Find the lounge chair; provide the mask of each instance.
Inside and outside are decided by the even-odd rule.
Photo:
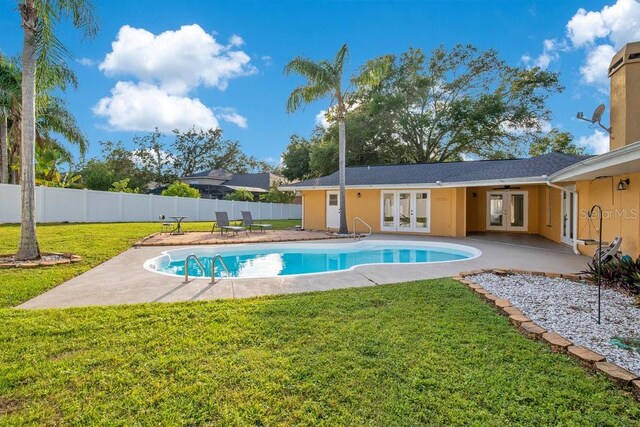
[[[249,211],[242,211],[241,214],[242,214],[243,222],[243,226],[248,227],[250,231],[252,231],[252,227],[257,227],[263,231],[266,229],[272,229],[272,225],[270,224],[266,224],[254,223],[251,212]]]
[[[598,258],[603,263],[609,262],[615,258],[620,258],[620,254],[619,250],[622,242],[622,237],[618,236],[613,239],[613,241],[606,247],[601,247],[596,250],[593,257],[594,262],[598,262]]]
[[[216,221],[214,224],[211,232],[213,233],[216,227],[220,228],[221,236],[225,232],[231,231],[236,235],[241,231],[247,232],[246,228],[241,226],[231,226],[228,217],[227,212],[221,211],[223,212],[215,212]]]

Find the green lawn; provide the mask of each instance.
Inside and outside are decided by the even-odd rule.
[[[565,356],[550,353],[546,346],[523,337],[502,317],[462,285],[449,278],[384,286],[242,300],[28,311],[0,308],[0,425],[383,425],[601,425],[640,426],[640,404],[601,375],[591,375]],[[14,305],[119,253],[140,237],[157,230],[157,224],[45,225],[38,228],[44,251],[73,251],[85,257],[81,264],[36,270],[0,271],[0,293],[4,307]],[[17,243],[17,226],[0,227],[0,252],[10,252]],[[189,225],[206,229],[210,224]]]
[[[567,357],[550,353],[545,346],[520,336],[509,323],[465,287],[449,279],[260,299],[39,311],[0,310],[0,405],[18,409],[0,419],[0,424],[125,425],[426,425],[610,425],[631,426],[640,424],[640,405],[601,376],[591,376]]]
[[[82,273],[124,251],[141,238],[159,231],[161,226],[156,223],[116,223],[112,224],[38,224],[38,233],[41,250],[45,252],[71,252],[82,256],[83,260],[77,264],[29,270],[0,270],[0,307],[14,306],[34,297],[51,288]],[[0,254],[15,253],[18,245],[19,225],[0,225]],[[184,228],[188,231],[211,231],[212,222],[200,222],[198,223],[185,223]],[[278,230],[300,224],[299,220],[268,221]]]

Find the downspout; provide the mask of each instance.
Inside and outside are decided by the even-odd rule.
[[[577,211],[577,207],[579,206],[578,201],[578,194],[577,190],[570,190],[565,187],[560,186],[553,183],[545,176],[546,180],[546,184],[550,187],[564,191],[572,193],[574,196],[574,204],[573,208]],[[573,250],[576,255],[581,255],[577,247],[578,215],[573,215],[573,223],[574,237],[572,240],[572,246]]]

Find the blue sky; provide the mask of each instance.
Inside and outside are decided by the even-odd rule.
[[[572,132],[579,143],[588,146],[591,152],[602,151],[606,144],[606,135],[575,119],[577,110],[589,115],[599,103],[609,104],[606,70],[610,56],[626,42],[640,40],[640,4],[634,0],[592,1],[284,1],[166,1],[160,0],[94,1],[102,25],[95,40],[81,40],[78,32],[63,24],[58,31],[60,37],[76,58],[72,64],[79,78],[80,88],[65,95],[70,108],[90,141],[89,157],[99,155],[100,140],[121,140],[129,147],[133,137],[156,125],[167,129],[192,123],[201,126],[220,125],[226,138],[239,140],[247,153],[276,164],[292,133],[307,136],[315,126],[317,114],[328,106],[328,100],[318,102],[295,114],[286,114],[285,103],[289,93],[301,80],[283,75],[284,64],[297,55],[318,59],[330,58],[345,41],[350,48],[349,71],[354,72],[367,60],[384,54],[404,52],[409,46],[429,51],[441,44],[450,47],[458,43],[471,43],[482,49],[495,48],[510,65],[539,65],[559,73],[566,92],[553,96],[549,102],[553,112],[551,126]],[[22,37],[15,0],[0,0],[0,51],[8,56],[20,53]]]

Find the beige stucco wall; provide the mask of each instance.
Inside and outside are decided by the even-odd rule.
[[[628,175],[614,176],[613,180],[607,178],[590,181],[581,181],[576,184],[579,195],[578,230],[578,238],[587,238],[598,239],[597,232],[590,222],[587,215],[593,204],[599,204],[603,210],[603,240],[609,242],[616,236],[623,236],[622,249],[623,253],[636,257],[640,255],[640,172]],[[617,187],[620,178],[630,178],[630,184],[627,190],[618,192]],[[588,255],[593,255],[594,246],[585,246],[579,245],[578,247],[581,252]],[[598,220],[594,219],[593,224],[598,227]]]
[[[431,225],[430,232],[424,234],[442,236],[464,236],[466,232],[465,209],[466,201],[464,188],[440,188],[430,189],[431,205]],[[357,216],[361,218],[371,226],[374,232],[380,232],[381,214],[381,190],[375,189],[368,189],[354,190],[348,189],[346,193],[347,218],[348,226],[351,232],[353,218]],[[326,229],[326,190],[308,190],[302,192],[304,200],[303,219],[305,228],[319,230]],[[420,190],[419,188],[406,190]]]

